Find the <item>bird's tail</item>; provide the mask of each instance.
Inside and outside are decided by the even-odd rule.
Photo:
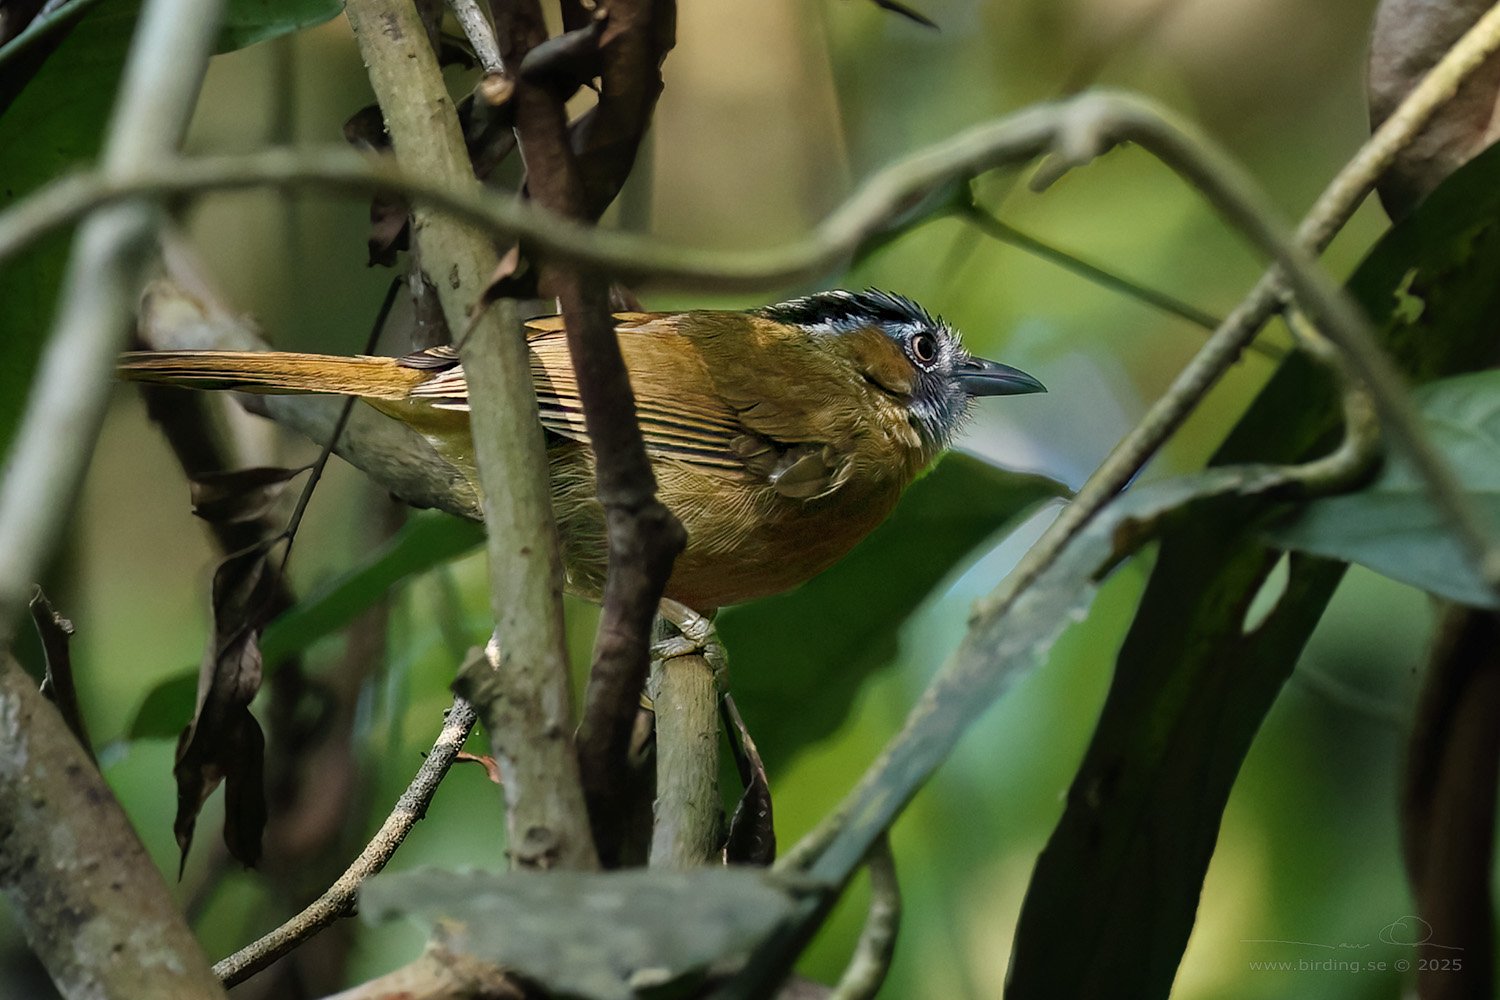
[[[324,393],[352,395],[374,399],[406,399],[412,388],[431,377],[431,373],[400,365],[395,358],[361,356],[349,357],[283,352],[186,351],[128,352],[119,358],[117,373],[123,379],[201,389],[227,389],[260,394],[293,394]]]

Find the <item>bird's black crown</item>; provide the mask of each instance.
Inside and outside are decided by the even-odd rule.
[[[942,319],[936,319],[919,304],[904,296],[875,289],[867,289],[862,292],[835,290],[820,292],[764,307],[753,311],[756,315],[778,322],[792,324],[814,331],[821,330],[842,333],[872,325],[914,325],[930,327],[942,327]]]

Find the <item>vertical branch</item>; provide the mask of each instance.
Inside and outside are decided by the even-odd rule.
[[[658,752],[657,769],[657,798],[649,861],[652,868],[681,869],[702,866],[714,858],[723,839],[722,826],[723,806],[720,796],[716,760],[719,737],[717,709],[718,696],[712,668],[704,656],[688,654],[665,658],[651,678],[651,693],[655,704]]]
[[[652,619],[676,554],[686,541],[680,524],[655,497],[656,485],[636,418],[634,396],[614,331],[605,276],[596,272],[551,266],[543,270],[543,285],[559,297],[588,432],[596,458],[596,490],[607,517],[609,570],[580,735],[580,766],[595,838],[606,864],[615,861],[624,808],[626,749],[649,664],[647,649]],[[570,137],[562,96],[521,75],[513,95],[518,140],[527,170],[529,193],[543,206],[572,218],[595,219],[618,189],[618,182],[602,184],[607,197],[592,199]],[[650,62],[634,54],[623,62],[606,47],[603,90],[651,94],[628,122],[635,135],[624,158],[615,160],[609,172],[623,181],[661,85],[657,70],[664,48]],[[526,54],[548,38],[537,0],[491,0],[503,61],[516,74]],[[617,39],[631,41],[614,52],[653,52],[630,33],[652,29],[651,4],[617,2],[606,8]],[[592,116],[611,121],[602,97]]]
[[[546,459],[525,339],[514,309],[502,306],[481,315],[460,351],[470,390],[471,419],[488,536],[491,600],[496,624],[489,669],[469,669],[460,679],[484,718],[504,775],[512,861],[525,866],[593,867],[597,862],[589,831],[572,739],[566,656],[560,598],[562,574],[551,510]],[[457,191],[478,188],[439,68],[411,0],[350,0],[346,9],[402,168],[435,179]],[[464,330],[499,260],[493,245],[480,231],[416,204],[412,229],[439,295],[450,330]]]

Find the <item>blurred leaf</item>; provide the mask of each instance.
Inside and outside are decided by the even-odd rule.
[[[0,211],[6,210],[49,180],[96,159],[138,6],[133,0],[59,10],[56,17],[41,19],[0,53]],[[54,233],[0,269],[0,418],[0,454],[6,451],[27,397],[32,372],[51,320],[70,241],[68,233]]]
[[[195,708],[198,679],[196,670],[188,670],[160,681],[147,694],[127,729],[126,739],[148,739],[175,738],[181,733],[185,719],[190,719]]]
[[[924,15],[910,7],[895,0],[871,0],[877,7],[900,15],[916,23],[929,28],[938,29],[938,24]]]
[[[207,521],[223,524],[233,524],[258,521],[266,515],[280,497],[289,481],[307,470],[273,467],[255,467],[215,472],[196,472],[190,480],[190,495],[194,514]]]
[[[1489,998],[1496,995],[1493,953],[1495,921],[1490,879],[1476,876],[1493,870],[1496,820],[1497,782],[1500,771],[1500,663],[1500,615],[1454,605],[1440,619],[1411,730],[1401,791],[1402,849],[1423,932],[1413,939],[1424,946],[1418,956],[1417,997]],[[1461,968],[1440,959],[1460,956],[1475,958]]]
[[[225,558],[217,568],[212,586],[213,634],[200,671],[196,709],[179,742],[173,771],[179,792],[174,831],[184,865],[202,805],[221,781],[226,783],[224,841],[232,857],[251,867],[258,861],[267,812],[262,785],[264,737],[248,707],[260,688],[262,659],[258,643],[260,618],[267,606],[268,558],[269,542]]]
[[[139,0],[112,0],[106,3],[75,0],[51,14],[40,17],[0,52],[0,212],[10,207],[48,181],[96,160],[139,10]],[[0,271],[0,395],[0,453],[6,450],[20,414],[45,331],[49,328],[69,245],[69,233],[50,234]],[[226,51],[331,19],[343,9],[340,0],[230,0],[218,50]]]
[[[1189,517],[1168,533],[1125,645],[1095,734],[1069,794],[1067,807],[1033,874],[1017,928],[1007,996],[1167,997],[1194,922],[1197,903],[1229,793],[1253,737],[1342,576],[1343,564],[1294,555],[1284,595],[1254,632],[1244,632],[1244,614],[1280,554],[1259,542],[1257,522],[1266,504],[1256,501]],[[1396,361],[1417,381],[1472,369],[1489,358],[1500,339],[1500,157],[1493,150],[1457,173],[1372,250],[1348,284]],[[1326,375],[1300,354],[1285,361],[1215,456],[1215,464],[1302,461],[1331,449],[1338,437],[1338,402]]]
[[[742,957],[792,912],[793,898],[760,869],[708,867],[683,872],[629,870],[595,873],[566,871],[454,872],[431,869],[375,876],[360,889],[359,912],[372,922],[408,915],[431,925],[446,947],[510,969],[544,986],[548,995],[610,1000],[628,1000],[706,970],[711,964]]]
[[[259,642],[264,663],[274,665],[346,625],[383,597],[398,582],[466,553],[483,542],[483,526],[433,512],[415,513],[396,535],[358,566],[333,579],[327,585],[268,624]],[[198,683],[196,672],[183,672],[159,682],[146,696],[127,729],[129,740],[176,736],[194,708]]]
[[[837,729],[867,675],[895,657],[899,629],[913,610],[979,545],[1045,500],[1067,495],[1067,487],[1046,478],[999,469],[972,457],[954,453],[949,455],[907,491],[893,515],[837,565],[793,592],[725,610],[715,623],[731,657],[732,687],[740,704],[752,718],[776,719],[776,737],[760,746],[771,771],[803,745],[822,738]]]
[[[1049,649],[1069,624],[1082,619],[1107,571],[1155,535],[1165,517],[1182,515],[1189,507],[1202,506],[1217,510],[1246,503],[1240,494],[1256,494],[1284,482],[1280,470],[1264,466],[1236,466],[1133,487],[1102,510],[1077,533],[1056,559],[998,615],[988,616],[981,628],[971,632],[909,713],[905,726],[838,809],[838,825],[806,871],[820,882],[841,887],[978,717],[1045,660]],[[828,898],[809,898],[763,950],[762,958],[734,984],[733,997],[754,996],[790,965],[831,905]],[[1068,992],[1040,989],[1030,996],[1069,996]],[[1070,932],[1058,931],[1066,941]]]
[[[1276,522],[1266,534],[1273,545],[1359,563],[1389,577],[1460,603],[1494,607],[1494,597],[1473,567],[1429,493],[1403,454],[1391,454],[1376,480],[1355,493],[1321,498],[1294,510]],[[1473,498],[1495,534],[1500,534],[1500,372],[1492,371],[1443,379],[1416,392],[1427,434]]]
[[[1492,58],[1489,65],[1468,76],[1408,142],[1404,142],[1377,183],[1382,203],[1394,219],[1408,214],[1421,199],[1457,168],[1492,141],[1491,124],[1500,96],[1500,68]],[[1396,111],[1402,100],[1492,5],[1488,0],[1448,0],[1439,4],[1426,0],[1381,0],[1376,12],[1370,42],[1366,85],[1372,126],[1379,127]]]
[[[224,53],[324,23],[342,12],[343,0],[229,0],[217,43],[217,52]]]
[[[357,566],[345,572],[268,624],[260,644],[265,661],[271,665],[309,646],[313,642],[345,626],[386,595],[390,588],[405,578],[428,570],[465,553],[483,543],[483,526],[442,514],[427,512],[414,514],[399,532]]]
[[[1274,467],[1245,465],[1224,468],[1133,487],[1089,521],[1048,568],[999,615],[972,630],[908,716],[906,726],[882,756],[877,771],[867,774],[854,795],[847,822],[810,870],[819,879],[840,883],[857,867],[865,853],[981,714],[1044,660],[1056,639],[1071,623],[1082,619],[1107,571],[1156,535],[1163,520],[1200,506],[1222,507],[1229,502],[1243,504],[1242,494],[1259,494],[1283,482],[1282,473]]]

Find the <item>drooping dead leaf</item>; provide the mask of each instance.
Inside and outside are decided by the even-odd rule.
[[[436,286],[421,269],[419,260],[412,259],[407,284],[412,296],[413,308],[413,324],[409,342],[412,349],[416,351],[451,343],[452,339]]]
[[[584,191],[583,217],[596,221],[617,195],[633,165],[640,142],[651,119],[663,86],[660,67],[675,44],[676,5],[665,0],[633,0],[611,4],[609,21],[599,41],[601,91],[597,104],[569,126],[569,139]]]
[[[178,789],[178,807],[174,830],[184,865],[202,805],[222,780],[226,785],[225,843],[233,857],[247,865],[254,865],[259,857],[267,810],[262,783],[264,740],[260,727],[248,708],[263,678],[258,636],[268,610],[267,589],[272,579],[267,557],[274,543],[266,542],[230,556],[217,567],[212,588],[213,629],[200,670],[198,696],[194,716],[179,738],[174,774]]]
[[[730,820],[724,852],[726,863],[765,866],[775,861],[776,843],[772,803],[766,770],[755,744],[731,696],[727,694],[721,703],[721,709],[744,791]]]
[[[305,468],[254,467],[243,469],[195,474],[190,483],[190,495],[194,514],[209,522],[230,524],[256,521],[264,517],[279,499],[289,481],[303,472]]]
[[[370,207],[370,231],[367,238],[369,266],[394,266],[398,252],[408,248],[410,203],[405,197],[394,192],[382,191],[372,195]],[[378,105],[369,105],[359,110],[344,123],[343,131],[346,141],[362,151],[380,154],[387,153],[393,148],[385,127],[383,115]]]
[[[527,298],[537,294],[537,275],[528,258],[523,257],[519,244],[512,244],[502,256],[481,297],[480,310],[485,309],[501,298]]]
[[[1448,175],[1500,137],[1500,55],[1493,56],[1465,81],[1451,101],[1444,105],[1411,144],[1400,152],[1378,186],[1381,200],[1392,219],[1403,218]],[[1376,13],[1370,50],[1368,72],[1369,111],[1373,128],[1384,122],[1450,47],[1493,5],[1489,0],[1383,0]]]
[[[487,755],[476,755],[463,750],[455,755],[455,761],[481,764],[486,771],[490,781],[495,784],[503,784],[498,764],[493,756]]]
[[[601,49],[610,20],[607,9],[599,8],[587,25],[552,37],[531,49],[522,60],[519,70],[520,76],[529,82],[548,87],[565,100],[602,72]]]

